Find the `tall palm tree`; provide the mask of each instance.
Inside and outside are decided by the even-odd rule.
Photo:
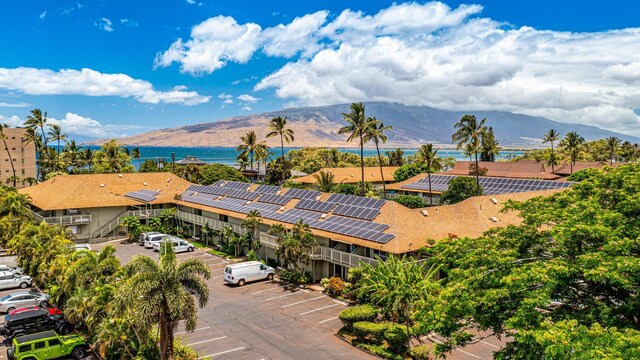
[[[620,148],[622,142],[620,138],[615,137],[611,136],[613,137],[608,137],[606,140],[606,148],[609,153],[610,157],[610,165],[613,166],[613,161],[615,156],[615,152]]]
[[[563,148],[569,153],[570,159],[570,173],[573,174],[573,167],[582,149],[586,140],[573,130],[572,132],[567,133],[560,143],[559,145]]]
[[[86,148],[82,155],[83,159],[86,163],[87,164],[89,173],[93,172],[92,171],[92,165],[95,153],[95,152],[90,149],[91,148]]]
[[[294,130],[286,127],[287,122],[287,118],[279,116],[271,120],[269,124],[269,128],[270,132],[265,137],[270,138],[276,136],[280,136],[281,144],[281,154],[283,161],[283,182],[286,175],[286,161],[284,155],[284,143],[286,140],[287,144],[294,141]]]
[[[5,129],[9,127],[7,124],[0,124],[0,138],[3,142],[4,148],[7,153],[13,174],[11,179],[13,184],[14,189],[15,188],[17,183],[17,177],[15,167],[11,153],[9,149],[6,141],[8,138],[4,131]]]
[[[254,153],[258,145],[257,138],[255,131],[251,131],[240,137],[241,144],[237,146],[236,151],[240,151],[240,155],[244,155],[248,156],[249,160],[250,168],[252,174],[251,179],[253,183],[253,171]]]
[[[47,139],[44,129],[44,127],[47,123],[47,112],[45,112],[43,116],[41,109],[31,109],[31,115],[27,116],[24,124],[28,127],[35,130],[40,129],[42,134],[43,146],[46,147],[48,146]]]
[[[316,185],[319,191],[332,193],[336,185],[334,181],[335,175],[330,172],[320,171],[320,174],[314,174],[313,176],[316,181]]]
[[[81,166],[81,153],[82,155],[81,148],[75,143],[77,142],[73,139],[66,143],[63,149],[62,156],[63,160],[66,160],[64,165],[66,169],[71,168],[71,173],[77,173],[77,171]]]
[[[361,165],[361,195],[365,197],[364,157],[363,150],[366,130],[368,126],[365,114],[365,105],[361,103],[352,103],[350,109],[350,113],[343,113],[342,115],[349,125],[343,127],[337,132],[340,134],[348,134],[347,142],[351,143],[356,140],[359,141]]]
[[[272,154],[269,147],[265,142],[261,142],[256,146],[254,154],[255,160],[257,166],[258,178],[260,174],[260,165],[264,163],[265,173],[266,174],[267,163],[269,159],[271,154]]]
[[[486,130],[486,117],[479,122],[474,115],[464,115],[458,123],[454,124],[454,129],[458,129],[452,136],[452,141],[457,143],[457,149],[462,149],[465,145],[470,144],[475,155],[476,180],[479,190],[479,172],[478,153],[480,149],[481,142],[481,138]],[[479,191],[477,195],[480,195]]]
[[[368,125],[365,131],[365,136],[364,141],[366,142],[373,141],[376,147],[377,154],[382,182],[383,190],[383,198],[386,199],[386,185],[384,177],[382,159],[379,148],[379,143],[385,144],[387,140],[386,132],[392,130],[392,126],[386,126],[380,121],[374,117],[366,119]]]
[[[560,136],[560,135],[555,129],[551,129],[546,133],[544,135],[543,140],[543,144],[549,142],[551,145],[551,158],[549,159],[549,163],[552,167],[552,173],[555,173],[555,168],[554,168],[556,161],[555,155],[554,144],[555,141],[559,140]]]
[[[430,201],[430,205],[433,205],[433,195],[431,191],[431,173],[434,172],[441,171],[444,166],[444,160],[437,155],[439,149],[433,147],[431,143],[422,145],[417,154],[424,162],[428,175],[429,193]]]
[[[173,247],[169,241],[162,241],[160,249],[161,256],[158,262],[145,255],[138,255],[131,260],[126,267],[131,275],[120,287],[115,297],[116,310],[123,314],[132,313],[136,314],[134,321],[140,328],[148,331],[158,323],[159,333],[160,359],[165,360],[174,359],[174,333],[179,321],[184,320],[187,331],[194,331],[197,321],[197,308],[194,296],[196,297],[200,308],[204,307],[209,299],[209,290],[207,284],[203,279],[210,279],[210,268],[200,260],[192,258],[185,261],[178,261],[174,252]]]

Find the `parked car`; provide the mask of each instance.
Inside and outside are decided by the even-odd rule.
[[[4,312],[9,313],[17,308],[21,308],[27,306],[37,306],[43,308],[47,307],[49,304],[49,295],[40,292],[34,291],[25,291],[23,292],[16,292],[5,296],[0,299],[0,312]]]
[[[154,242],[158,242],[170,236],[166,234],[156,234],[154,235],[148,236],[144,243],[144,247],[148,249],[152,249],[153,248],[153,244]]]
[[[172,237],[169,240],[173,245],[175,253],[190,252],[195,250],[195,246],[193,244],[181,239]],[[162,241],[158,241],[153,243],[153,249],[155,252],[159,252]]]
[[[24,274],[24,272],[22,268],[10,266],[5,264],[0,264],[0,272],[6,271],[11,272],[12,272],[15,274]]]
[[[85,243],[80,244],[76,243],[75,245],[74,243],[74,249],[77,250],[87,250],[91,251],[92,249],[90,245],[91,244]]]
[[[53,331],[47,331],[16,337],[12,341],[11,347],[7,349],[7,356],[8,360],[20,360],[35,359],[39,360],[52,359],[70,356],[74,359],[83,359],[89,352],[89,347],[86,341],[79,335],[71,335],[61,336]]]
[[[18,288],[18,287],[23,289],[28,287],[32,285],[32,280],[30,276],[23,275],[15,273],[8,271],[2,271],[0,274],[0,289]]]
[[[265,265],[258,261],[248,261],[245,262],[229,265],[224,268],[224,281],[231,284],[237,284],[238,286],[242,286],[247,282],[266,279],[272,280],[275,272],[274,268]]]
[[[153,231],[155,232],[145,232],[141,234],[140,234],[139,238],[138,243],[140,246],[144,246],[145,242],[148,238],[149,236],[162,234],[163,233]]]
[[[59,309],[54,307],[48,307],[30,306],[26,306],[28,307],[24,307],[18,308],[9,312],[8,311],[8,315],[12,315],[23,312],[27,311],[36,310],[40,310],[40,309],[48,311],[50,315],[63,315],[63,311]]]
[[[40,309],[5,316],[4,324],[0,326],[0,333],[6,338],[11,340],[16,337],[50,330],[54,330],[59,334],[65,335],[69,333],[74,329],[73,325],[60,316],[52,316],[45,310]]]

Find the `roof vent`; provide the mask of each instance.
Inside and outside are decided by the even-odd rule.
[[[325,219],[327,215],[326,213],[325,213],[321,215],[320,218]]]
[[[122,174],[118,174],[118,177],[121,178],[124,176]]]
[[[420,212],[423,216],[428,217],[428,211],[425,209],[421,210]]]
[[[106,185],[102,184],[99,184],[100,187],[104,187]]]
[[[148,183],[146,182],[143,183],[144,186],[148,186]]]
[[[491,198],[490,201],[494,204],[498,204],[498,200],[495,198]]]
[[[352,174],[349,176],[353,178],[355,176]]]
[[[278,210],[283,211],[285,210],[285,207],[283,206]]]
[[[169,178],[165,181],[170,182],[171,180],[171,178]]]
[[[498,222],[498,219],[495,217],[490,217],[489,220],[493,222]]]

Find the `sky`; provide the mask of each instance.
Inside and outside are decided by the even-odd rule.
[[[50,122],[57,123],[73,137],[119,137],[157,129],[219,120],[226,118],[296,106],[308,106],[369,101],[387,101],[452,110],[500,110],[545,117],[558,121],[591,125],[640,137],[640,7],[630,0],[551,0],[521,1],[505,0],[422,2],[358,1],[276,1],[178,0],[47,1],[7,0],[0,2],[0,122],[18,127],[34,107],[47,111]]]

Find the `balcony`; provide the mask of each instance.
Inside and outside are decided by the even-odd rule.
[[[71,215],[48,217],[43,218],[46,223],[50,225],[75,225],[88,224],[92,222],[92,214],[80,214],[76,215]]]
[[[234,232],[239,234],[243,234],[247,231],[240,225],[230,223],[217,220],[183,211],[178,210],[175,214],[176,219],[189,222],[193,224],[202,226],[206,225],[212,229],[221,229],[226,226],[231,227]]]

